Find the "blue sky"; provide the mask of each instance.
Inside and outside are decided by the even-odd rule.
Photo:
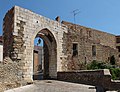
[[[120,35],[120,0],[1,0],[0,5],[0,33],[2,36],[2,21],[5,14],[9,9],[15,5],[22,6],[20,7],[26,8],[37,13],[47,17],[51,19],[55,19],[55,17],[59,15],[61,18],[61,20],[69,21],[74,23],[74,20],[73,13],[71,13],[73,10],[78,9],[80,10],[80,13],[76,15],[76,23],[81,25],[89,27],[100,30],[106,32],[118,35]]]

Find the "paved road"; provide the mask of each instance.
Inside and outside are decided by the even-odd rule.
[[[59,81],[51,80],[41,80],[39,81],[35,81],[34,84],[29,85],[18,88],[12,89],[4,92],[96,92],[96,90],[94,86],[85,85],[73,83]]]

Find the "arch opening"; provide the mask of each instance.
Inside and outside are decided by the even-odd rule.
[[[49,79],[51,79],[56,78],[57,74],[57,46],[56,41],[52,33],[47,29],[43,29],[39,31],[36,36],[34,40],[33,60],[33,80]]]

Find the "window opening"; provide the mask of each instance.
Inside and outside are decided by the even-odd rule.
[[[96,56],[96,46],[94,44],[92,47],[92,56]]]
[[[73,56],[77,56],[78,54],[78,44],[77,43],[73,43]]]

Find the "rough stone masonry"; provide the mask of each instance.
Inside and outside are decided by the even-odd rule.
[[[60,21],[59,17],[57,17],[56,21],[50,19],[37,14],[29,10],[16,6],[15,6],[7,12],[4,18],[3,23],[3,37],[4,43],[3,41],[4,51],[4,59],[5,57],[9,57],[11,58],[13,62],[18,62],[20,67],[20,72],[18,76],[19,76],[24,80],[29,81],[33,81],[33,57],[34,43],[34,39],[37,37],[41,37],[44,41],[44,48],[46,48],[44,52],[44,58],[45,66],[49,65],[49,67],[46,73],[49,77],[50,78],[57,78],[57,72],[59,71],[78,70],[82,69],[83,66],[89,63],[94,60],[107,62],[108,64],[110,61],[110,56],[114,56],[117,62],[118,65],[119,63],[119,36],[115,36],[115,35],[103,32],[93,29],[78,25],[67,22],[64,21],[60,23]]]

